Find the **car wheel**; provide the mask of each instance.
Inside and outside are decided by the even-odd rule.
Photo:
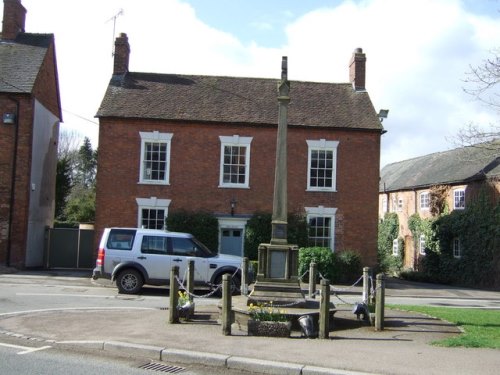
[[[133,269],[127,269],[120,272],[116,280],[117,287],[120,293],[125,294],[137,294],[141,289],[143,285],[143,281],[142,276],[137,270]]]
[[[232,295],[236,295],[240,291],[240,287],[241,283],[239,277],[235,275],[231,277],[231,293]],[[215,281],[215,285],[221,285],[223,279],[223,275],[227,274],[234,275],[231,273],[225,272],[217,277]],[[222,286],[214,293],[219,297],[222,297]]]

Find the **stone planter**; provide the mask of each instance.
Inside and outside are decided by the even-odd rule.
[[[264,321],[258,321],[250,319],[248,322],[247,330],[249,336],[258,336],[281,337],[289,337],[291,330],[291,321],[284,322]]]

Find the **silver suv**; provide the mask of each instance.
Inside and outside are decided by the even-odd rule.
[[[213,287],[221,283],[223,274],[233,274],[233,285],[239,287],[240,279],[240,266],[242,261],[242,257],[214,253],[190,234],[148,229],[124,228],[105,228],[100,242],[96,264],[93,274],[94,279],[102,277],[114,280],[120,293],[135,294],[139,292],[144,284],[157,285],[168,285],[171,267],[175,265],[179,266],[179,278],[183,279],[186,272],[188,261],[193,259],[195,271],[195,284]]]

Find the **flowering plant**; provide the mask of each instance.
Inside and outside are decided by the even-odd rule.
[[[281,310],[274,308],[271,301],[270,305],[265,305],[261,304],[255,305],[251,303],[248,308],[249,313],[252,318],[257,321],[267,321],[282,322],[286,322],[290,319],[286,316],[286,310]]]
[[[189,294],[185,291],[178,291],[178,306],[181,307],[185,306],[189,301],[190,303]]]

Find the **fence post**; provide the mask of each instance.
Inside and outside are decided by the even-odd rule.
[[[192,302],[193,301],[194,285],[194,274],[195,268],[194,270],[195,263],[194,265],[194,260],[190,260],[188,261],[187,276],[187,291],[189,296],[189,300]]]
[[[230,274],[224,274],[222,284],[222,329],[223,335],[231,335],[231,323],[232,325],[231,319],[232,298],[231,283],[231,278],[232,278]]]
[[[363,270],[363,292],[362,299],[363,303],[367,304],[368,306],[369,302],[369,295],[370,297],[369,286],[370,280],[371,268],[369,267],[364,267]]]
[[[315,298],[316,292],[316,263],[311,261],[309,271],[309,298]]]
[[[248,295],[248,282],[247,278],[248,274],[249,261],[247,257],[244,257],[242,261],[241,280],[241,295],[245,296]]]
[[[169,319],[168,321],[170,324],[179,323],[179,313],[177,308],[178,302],[178,292],[179,290],[178,285],[177,278],[179,274],[179,266],[172,266],[170,273],[170,296],[169,315]]]
[[[385,275],[382,273],[376,275],[376,290],[375,315],[375,330],[380,331],[384,329],[384,320],[385,298]]]
[[[320,305],[319,320],[319,331],[318,335],[320,339],[325,339],[329,338],[329,321],[330,299],[330,284],[328,279],[322,279],[320,283],[321,291]]]

